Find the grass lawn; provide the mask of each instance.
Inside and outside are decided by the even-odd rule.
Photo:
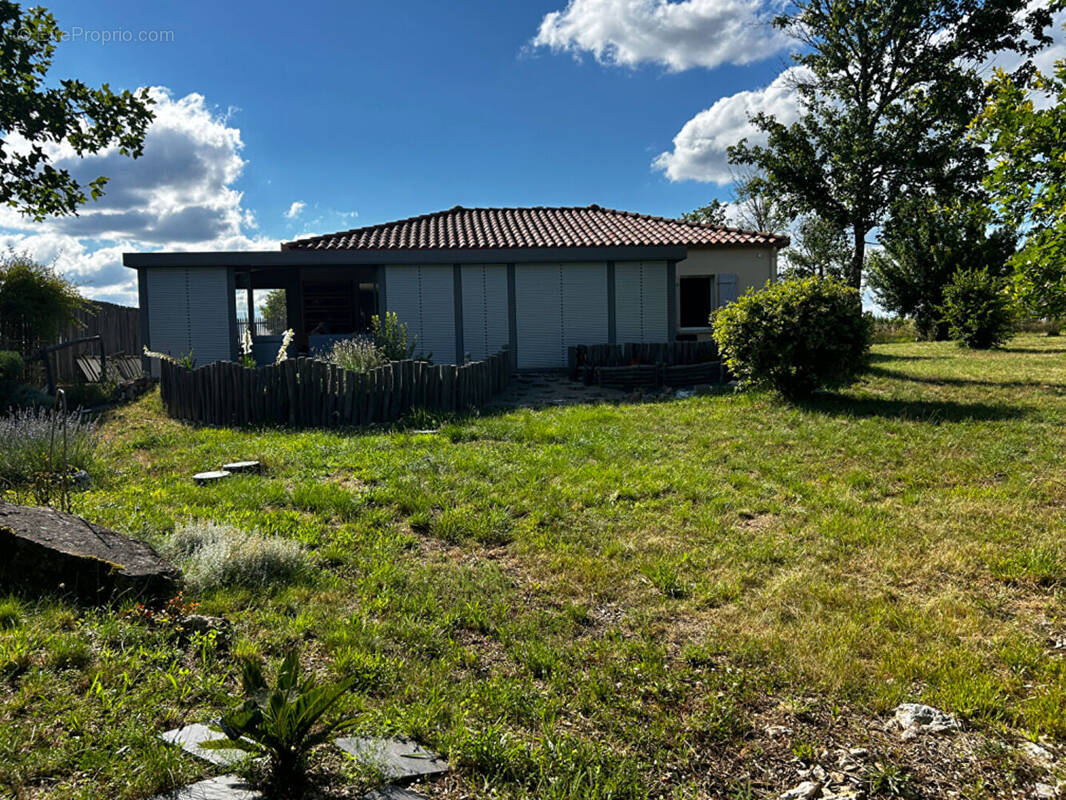
[[[409,733],[449,756],[457,775],[423,790],[452,797],[623,798],[775,797],[816,761],[830,770],[838,747],[869,748],[865,773],[876,792],[912,787],[928,795],[1009,796],[1045,779],[1015,748],[1026,737],[1066,755],[1066,339],[1023,335],[1005,351],[972,354],[945,343],[878,345],[868,379],[846,392],[792,408],[765,394],[722,394],[657,402],[528,410],[447,421],[436,435],[385,429],[343,433],[195,429],[163,417],[157,393],[108,416],[95,488],[74,500],[77,513],[161,545],[186,520],[214,520],[305,543],[313,569],[294,583],[257,590],[219,588],[194,597],[200,612],[228,617],[236,632],[228,651],[206,638],[185,646],[117,610],[89,610],[57,600],[0,602],[0,797],[140,798],[212,772],[154,738],[159,731],[216,714],[235,686],[237,656],[259,655],[273,662],[295,647],[320,674],[357,672],[363,731]],[[958,714],[967,730],[936,745],[882,730],[894,705],[922,701]],[[237,457],[260,459],[269,471],[198,489],[188,476]]]

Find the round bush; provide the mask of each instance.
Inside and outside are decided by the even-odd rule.
[[[0,380],[7,381],[17,381],[21,379],[24,366],[23,360],[18,352],[10,351],[4,351],[0,350]]]
[[[1005,280],[989,273],[987,269],[977,270],[959,270],[944,291],[944,301],[941,309],[951,338],[963,346],[978,349],[1000,347],[1008,341],[1013,333],[1015,318],[1013,306]]]
[[[866,368],[872,332],[872,319],[862,313],[860,292],[836,280],[810,277],[772,282],[761,290],[749,291],[738,300],[717,312],[713,319],[714,336],[726,365],[744,385],[770,387],[791,400],[807,397],[820,388],[837,388],[852,384]]]

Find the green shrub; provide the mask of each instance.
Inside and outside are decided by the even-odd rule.
[[[335,342],[327,359],[334,364],[345,369],[357,372],[365,372],[384,365],[389,362],[384,351],[372,342],[361,338],[351,338]]]
[[[866,368],[871,338],[871,318],[862,313],[859,292],[836,280],[811,277],[771,283],[761,290],[747,292],[737,301],[718,311],[713,318],[714,336],[726,365],[742,384],[772,388],[788,399],[799,399],[810,395],[819,388],[836,388],[852,384]]]
[[[950,337],[962,346],[978,349],[987,349],[1004,345],[1013,334],[1015,314],[1005,279],[992,275],[987,269],[977,270],[959,270],[944,291],[944,302],[941,308],[944,320],[948,325]]]
[[[186,584],[192,590],[201,592],[226,586],[260,587],[294,581],[309,571],[309,564],[304,550],[297,542],[242,531],[230,526],[204,522],[192,522],[177,529],[163,548],[165,555],[183,565]]]
[[[22,358],[17,352],[11,351],[0,351],[0,381],[12,381],[16,382],[21,379],[24,367],[24,363]]]
[[[65,385],[61,387],[64,391],[68,409],[89,408],[106,404],[110,402],[116,388],[116,384],[110,381],[105,383],[82,382]]]

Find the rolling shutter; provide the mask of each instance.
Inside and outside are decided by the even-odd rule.
[[[233,300],[229,295],[227,269],[209,268],[152,268],[145,271],[148,289],[149,349],[179,358],[191,352],[196,365],[205,365],[218,360],[230,360],[232,353],[230,338],[230,312],[234,313]]]
[[[516,266],[516,314],[518,341],[518,366],[522,369],[550,369],[566,367],[567,362],[567,347],[571,345],[606,343],[608,337],[606,264],[571,263],[567,264],[520,264]]]
[[[190,332],[190,343],[197,365],[231,360],[233,356],[231,340],[230,315],[236,315],[235,299],[230,290],[227,270],[220,268],[188,268],[188,278],[191,327]]]
[[[620,262],[616,264],[615,290],[616,340],[621,343],[630,342],[664,342],[668,340],[668,291],[666,262]]]
[[[388,310],[396,313],[400,322],[407,325],[409,334],[416,337],[415,354],[430,357],[437,363],[454,363],[456,356],[453,266],[390,265],[386,269],[386,299]]]
[[[561,272],[558,264],[518,264],[515,269],[515,297],[518,346],[517,362],[519,369],[531,369],[557,367],[560,361],[562,314],[562,293]]]
[[[560,357],[556,366],[567,366],[567,348],[574,345],[608,343],[607,267],[605,263],[560,264],[562,280],[562,321]]]
[[[507,274],[505,265],[463,265],[462,270],[462,297],[463,347],[473,360],[480,360],[499,351],[509,340]]]

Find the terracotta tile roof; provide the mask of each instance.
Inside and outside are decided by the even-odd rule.
[[[614,210],[591,205],[586,207],[468,208],[457,206],[451,209],[401,220],[283,243],[282,250],[310,250],[331,251],[354,250],[504,249],[574,247],[661,246],[786,246],[788,237]]]

